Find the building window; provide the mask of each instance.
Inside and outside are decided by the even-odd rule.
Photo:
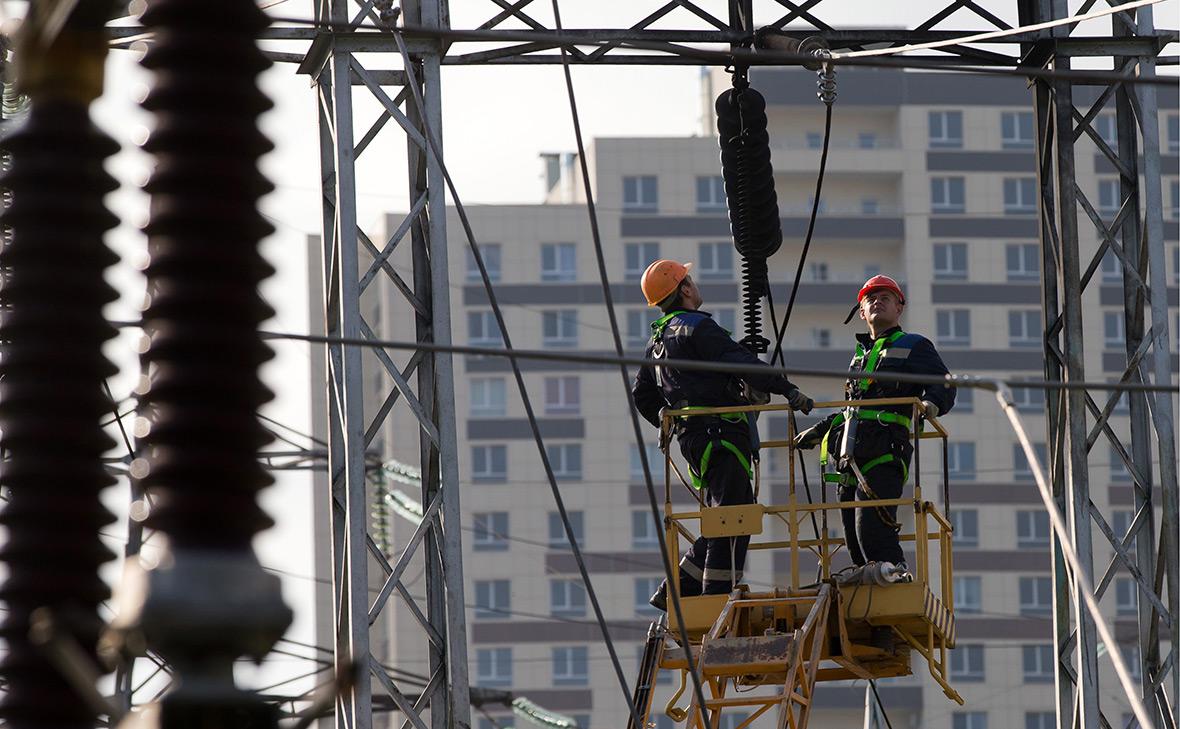
[[[479,718],[478,729],[514,729],[515,726],[513,717],[500,715],[501,716],[492,715],[492,716]]]
[[[977,576],[955,576],[953,585],[954,595],[954,610],[958,613],[981,613],[982,593],[981,577]]]
[[[952,347],[957,346],[969,346],[971,340],[970,311],[965,309],[951,309],[936,311],[936,330],[939,344]]]
[[[625,344],[629,347],[639,349],[645,348],[650,341],[652,335],[648,311],[643,309],[628,309],[626,313],[626,337]]]
[[[976,463],[975,444],[970,442],[958,442],[948,444],[947,455],[947,461],[949,472],[950,480],[975,480]]]
[[[545,405],[545,415],[572,415],[580,413],[580,378],[575,376],[544,377]]]
[[[474,480],[486,482],[504,482],[507,477],[507,446],[502,444],[496,445],[478,445],[472,446],[472,476]]]
[[[721,718],[718,724],[718,729],[739,729],[739,727],[746,727],[745,722],[749,721],[751,716],[749,712],[731,710],[726,712]]]
[[[734,246],[728,242],[699,243],[698,268],[698,277],[702,280],[726,280],[733,278],[734,268]]]
[[[971,711],[969,712],[954,712],[952,715],[952,729],[988,729],[987,716],[987,712]]]
[[[1045,407],[1045,391],[1037,388],[1017,387],[1012,388],[1013,401],[1018,410],[1025,412],[1043,412]]]
[[[1111,480],[1115,482],[1130,482],[1132,478],[1131,474],[1117,449],[1112,444],[1109,449]]]
[[[1019,310],[1008,312],[1009,347],[1022,348],[1038,347],[1042,345],[1041,335],[1042,329],[1039,310]]]
[[[474,584],[475,592],[475,602],[474,617],[479,618],[504,618],[510,611],[510,580],[476,580]]]
[[[1134,579],[1130,578],[1116,578],[1115,583],[1116,605],[1116,613],[1120,616],[1133,616],[1137,614],[1138,610],[1138,587]]]
[[[659,242],[643,242],[639,243],[624,243],[624,252],[625,262],[624,279],[630,281],[637,281],[641,279],[644,272],[651,263],[659,259]]]
[[[806,146],[810,149],[822,149],[823,135],[818,132],[806,132]]]
[[[958,388],[956,391],[955,407],[959,413],[967,413],[974,412],[974,388]]]
[[[484,687],[504,687],[512,685],[512,668],[513,664],[511,647],[503,647],[499,648],[477,648],[476,657],[477,670],[476,681],[477,685]]]
[[[929,145],[931,149],[946,148],[963,148],[963,138],[962,111],[930,111],[928,115]]]
[[[633,510],[632,515],[632,548],[645,550],[659,547],[658,527],[649,510]]]
[[[1057,718],[1052,711],[1026,711],[1024,715],[1024,729],[1057,729]]]
[[[1117,151],[1117,142],[1118,138],[1117,127],[1117,123],[1114,114],[1101,114],[1093,121],[1095,130],[1103,141],[1115,151]]]
[[[1100,267],[1103,283],[1121,283],[1123,274],[1123,266],[1122,261],[1113,250],[1108,249],[1104,252]]]
[[[723,176],[697,176],[696,181],[696,208],[698,212],[712,212],[723,211],[727,209],[727,200],[725,192]]]
[[[933,247],[933,275],[936,280],[964,280],[968,279],[967,258],[967,247],[965,243],[936,243]]]
[[[570,282],[576,280],[576,248],[574,243],[546,243],[541,245],[541,281],[546,282]]]
[[[553,682],[555,686],[579,686],[588,684],[588,650],[586,646],[562,646],[552,648],[553,670]]]
[[[580,580],[570,579],[551,579],[550,584],[550,612],[552,616],[571,617],[577,617],[586,615],[586,591]]]
[[[858,134],[858,148],[863,149],[874,149],[878,146],[876,133],[863,132]]]
[[[1102,216],[1108,218],[1113,218],[1117,213],[1121,205],[1121,193],[1118,179],[1100,179],[1098,182],[1098,199],[1097,212]]]
[[[1023,281],[1035,281],[1040,279],[1040,252],[1037,244],[1008,244],[1005,248],[1007,276],[1008,282]]]
[[[1037,190],[1036,177],[1021,177],[1019,178],[1004,178],[1003,183],[1003,202],[1005,214],[1034,214],[1037,209]]]
[[[1035,645],[1027,645],[1022,647],[1022,656],[1023,678],[1026,683],[1041,683],[1052,682],[1054,678],[1053,646],[1048,644],[1037,644]]]
[[[569,549],[569,541],[559,512],[548,512],[548,544],[551,549]],[[566,511],[574,537],[580,548],[585,544],[584,531],[584,512],[580,510]]]
[[[933,214],[953,214],[965,212],[965,183],[963,177],[931,177],[931,208]]]
[[[1019,577],[1019,584],[1020,614],[1025,615],[1045,615],[1050,613],[1052,609],[1052,580],[1048,577],[1029,577]]]
[[[967,682],[983,682],[985,675],[984,652],[984,646],[980,644],[960,644],[955,650],[950,651],[949,664],[949,671],[952,679]]]
[[[978,510],[957,508],[951,511],[949,520],[953,528],[953,543],[955,548],[973,548],[979,546],[979,533]]]
[[[862,198],[860,202],[860,211],[862,215],[876,215],[880,214],[880,206],[878,198]]]
[[[1169,114],[1166,121],[1167,129],[1167,151],[1174,154],[1180,151],[1180,116],[1173,114]]]
[[[467,315],[469,344],[473,346],[490,347],[503,347],[503,339],[498,324],[492,311],[468,311]]]
[[[1126,540],[1128,534],[1134,523],[1134,512],[1130,510],[1116,510],[1111,514],[1110,525],[1113,533],[1119,539],[1120,543]],[[1135,549],[1135,540],[1131,539],[1127,544],[1126,549],[1133,553]]]
[[[508,549],[509,526],[509,512],[483,512],[473,514],[473,549],[477,551],[500,551]]]
[[[1020,443],[1014,443],[1013,448],[1013,476],[1015,481],[1031,481],[1035,480],[1031,466]],[[1045,443],[1036,441],[1033,445],[1036,456],[1043,469],[1047,461],[1047,448]]]
[[[1029,511],[1021,510],[1016,512],[1016,521],[1017,543],[1018,548],[1040,548],[1049,546],[1051,532],[1048,514],[1043,511]]]
[[[1001,112],[1002,144],[1003,149],[1032,149],[1035,143],[1034,116],[1032,112]]]
[[[729,307],[720,307],[713,310],[713,318],[716,323],[731,334],[736,330],[736,309]]]
[[[501,280],[501,245],[496,243],[479,244],[479,250],[490,281],[497,282]],[[469,246],[464,249],[466,258],[466,279],[470,282],[478,282],[482,280],[474,255]]]
[[[471,378],[470,385],[470,397],[469,414],[473,417],[503,417],[506,413],[506,384],[504,378],[496,377],[484,378]]]
[[[1170,184],[1170,217],[1174,219],[1180,218],[1180,181],[1173,180]]]
[[[663,476],[665,465],[665,457],[656,444],[646,444],[646,452],[648,463],[653,479],[659,480]],[[630,446],[630,476],[633,481],[643,482],[645,476],[638,446],[632,442]]]
[[[673,681],[672,671],[666,670],[656,671],[655,681],[656,685],[671,685]],[[636,661],[637,671],[642,665],[645,652],[645,647],[643,644],[636,646]],[[578,729],[588,729],[589,724],[580,724]],[[647,726],[651,727],[655,716],[651,716]],[[657,712],[653,711],[652,714],[660,713],[659,715],[664,716],[663,712]]]
[[[831,347],[831,330],[824,328],[812,328],[812,333],[813,343],[816,348],[825,349]]]
[[[656,591],[663,579],[659,577],[638,577],[634,579],[634,587],[633,591],[634,601],[634,610],[637,615],[653,615],[661,612],[649,604],[648,600]]]
[[[582,447],[580,443],[567,443],[563,444],[546,444],[546,451],[554,476],[559,479],[568,480],[578,480],[582,478]]]
[[[623,181],[623,212],[658,212],[658,188],[656,176],[624,176]]]
[[[577,346],[578,330],[577,323],[578,313],[576,309],[558,309],[560,310],[546,311],[542,312],[542,342],[545,347],[573,348]]]
[[[1124,320],[1123,313],[1119,311],[1103,311],[1104,337],[1104,347],[1107,349],[1121,349],[1125,347],[1126,342],[1124,328]]]

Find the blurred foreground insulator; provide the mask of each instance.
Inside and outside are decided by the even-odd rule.
[[[258,117],[272,105],[258,87],[257,76],[270,65],[254,42],[268,20],[252,0],[152,0],[141,20],[156,40],[142,60],[157,79],[143,106],[156,116],[155,128],[143,147],[157,162],[145,189],[151,196],[151,216],[147,227],[150,262],[146,270],[149,298],[142,317],[149,343],[141,357],[149,379],[140,392],[140,415],[145,425],[140,442],[142,456],[131,469],[155,503],[144,524],[165,534],[168,548],[158,567],[131,577],[120,589],[124,613],[118,625],[126,646],[146,643],[176,668],[176,683],[153,715],[163,727],[276,726],[275,709],[234,686],[233,665],[241,656],[261,660],[291,622],[276,576],[263,571],[251,547],[255,535],[273,524],[258,504],[258,492],[272,482],[257,456],[270,437],[257,418],[257,410],[272,398],[258,371],[273,355],[258,333],[259,325],[274,313],[259,295],[259,284],[274,271],[259,253],[260,240],[273,230],[258,211],[258,199],[273,188],[260,172],[257,160],[272,147],[258,127]]]
[[[6,573],[0,592],[5,607],[0,632],[4,645],[0,676],[7,683],[0,695],[0,724],[13,729],[94,727],[100,712],[54,663],[44,641],[34,642],[30,634],[33,613],[52,617],[52,639],[81,649],[75,660],[89,662],[81,671],[93,673],[101,624],[97,609],[109,594],[98,568],[114,556],[99,540],[100,528],[115,520],[100,501],[100,492],[115,480],[105,471],[101,457],[115,444],[100,425],[113,409],[102,385],[116,370],[102,353],[102,345],[117,333],[103,318],[103,308],[117,298],[103,273],[116,259],[102,238],[117,222],[102,201],[117,186],[103,166],[118,146],[92,124],[88,110],[90,99],[79,84],[59,83],[75,69],[101,69],[106,50],[104,37],[89,38],[69,21],[50,46],[36,49],[35,57],[21,59],[29,70],[42,71],[41,82],[24,87],[31,100],[28,115],[2,141],[7,167],[1,179],[7,205],[0,217],[4,231],[0,261],[4,276],[0,297],[0,447],[5,453],[0,479],[8,497],[0,516],[6,536],[0,555]],[[59,50],[59,42],[74,53],[67,68]],[[78,61],[79,47],[90,53],[84,64]]]

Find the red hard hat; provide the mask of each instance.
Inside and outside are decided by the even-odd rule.
[[[885,289],[894,292],[897,296],[901,304],[905,304],[905,297],[899,285],[893,278],[883,275],[877,275],[868,279],[861,288],[858,294],[857,301],[858,305],[872,290]]]

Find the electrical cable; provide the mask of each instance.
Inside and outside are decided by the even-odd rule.
[[[889,56],[916,50],[932,50],[954,45],[959,45],[997,39],[1081,22],[1164,2],[1164,0],[1133,0],[1128,2],[1080,15],[1067,17],[1035,24],[975,34],[957,38],[888,48],[864,50],[833,54],[836,59],[859,58],[875,56]]]
[[[711,720],[703,710],[706,705],[702,682],[693,658],[679,593],[673,586],[675,582],[672,565],[657,501],[646,445],[636,409],[630,401],[630,378],[626,364],[620,364],[619,369],[624,389],[628,396],[628,411],[637,444],[652,516],[655,523],[660,555],[664,567],[666,591],[678,622],[681,644],[697,701],[702,708],[701,716],[707,729],[712,729]],[[616,355],[622,357],[624,353],[613,301],[595,207],[592,185],[567,53],[564,46],[560,52],[586,199],[586,208],[588,213],[602,292],[611,330]],[[559,5],[559,0],[551,0],[557,32],[562,32]],[[642,727],[644,722],[632,702],[631,707],[635,727]]]
[[[869,679],[868,682],[877,705],[886,724],[889,729],[893,729],[893,727],[887,713],[879,695],[875,679]]]
[[[858,374],[847,370],[788,368],[774,366],[675,359],[656,360],[643,357],[598,355],[586,353],[510,348],[479,347],[431,342],[355,337],[343,337],[285,332],[261,331],[263,338],[302,341],[311,343],[410,351],[414,350],[506,358],[513,362],[520,359],[544,361],[569,362],[606,366],[623,364],[641,366],[666,366],[695,371],[727,372],[735,374],[780,374],[786,376],[845,379]],[[895,372],[878,372],[873,375],[875,380],[921,384],[940,384],[961,388],[974,388],[992,391],[1001,384],[1012,389],[1124,391],[1180,393],[1180,385],[1162,385],[1147,383],[1091,381],[1054,381],[1023,379],[1004,379],[962,374],[942,376],[924,375]],[[120,323],[135,326],[139,323]]]
[[[609,654],[627,706],[638,721],[638,714],[633,701],[599,601],[575,535],[549,459],[519,362],[512,358],[512,368],[535,442],[569,543]],[[493,286],[491,282],[468,217],[430,125],[423,124],[425,151],[433,157],[439,168],[455,206],[499,328],[507,351],[512,351],[511,342]],[[401,32],[396,30],[392,34],[402,59],[411,96],[421,118],[427,118],[427,111],[413,63]]]

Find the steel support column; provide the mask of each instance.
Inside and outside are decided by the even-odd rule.
[[[382,352],[373,358],[389,388],[373,413],[364,411],[364,383],[375,381],[363,368],[370,362],[358,347],[328,346],[328,397],[331,425],[332,521],[337,672],[356,667],[360,675],[337,702],[336,726],[357,729],[372,727],[373,691],[387,693],[405,722],[418,729],[446,729],[469,726],[470,718],[452,357],[448,354],[415,354],[403,368]],[[365,318],[361,297],[378,276],[389,284],[382,309],[411,326],[422,343],[451,344],[450,290],[447,263],[445,186],[440,161],[429,152],[428,137],[441,145],[440,44],[414,43],[411,73],[385,74],[379,82],[348,45],[350,23],[386,20],[391,9],[378,1],[361,10],[346,0],[317,0],[316,14],[335,24],[308,71],[316,76],[320,107],[324,218],[325,315],[328,335],[350,339],[373,338],[377,333]],[[403,452],[410,441],[419,455],[424,519],[388,558],[367,532],[366,456],[375,452]],[[407,138],[410,212],[391,239],[379,247],[359,229],[356,217],[357,161],[378,134],[401,134]],[[426,686],[403,691],[399,672],[388,672],[370,644],[370,627],[391,618],[392,603],[400,601],[418,622],[429,667]],[[407,22],[429,27],[448,26],[446,0],[401,3]],[[354,91],[380,103],[382,119],[357,141],[354,137]],[[410,561],[421,562],[425,571],[425,597],[414,597],[401,577]],[[412,275],[408,284],[388,262],[402,238],[409,240]],[[409,84],[412,77],[418,93],[387,94],[386,81]],[[399,413],[412,413],[417,431],[390,426]],[[376,562],[384,581],[379,590],[371,590],[369,560]]]

